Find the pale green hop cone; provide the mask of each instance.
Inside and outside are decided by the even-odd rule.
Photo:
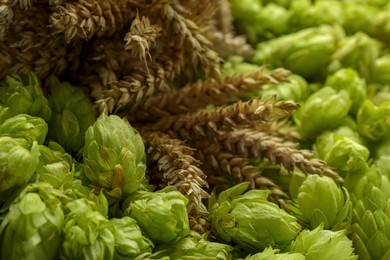
[[[265,249],[260,253],[255,254],[247,257],[243,260],[306,260],[305,256],[300,253],[291,253],[287,252],[283,253],[279,253],[279,250],[275,249],[274,250],[272,247],[268,247]]]
[[[113,259],[115,243],[115,227],[110,221],[97,211],[93,209],[97,207],[93,202],[84,198],[72,201],[66,204],[65,209],[66,216],[63,230],[64,236],[61,251],[61,258],[64,259],[109,260]]]
[[[72,85],[67,82],[60,82],[54,76],[48,79],[47,83],[50,90],[50,95],[48,96],[49,102],[53,112],[52,117],[49,122],[49,126],[48,139],[55,141],[64,147],[66,151],[78,153],[84,143],[85,133],[88,127],[92,125],[96,119],[93,103],[89,100],[88,95],[84,93],[83,89]]]
[[[6,79],[0,83],[0,105],[5,107],[9,107],[7,114],[8,118],[22,113],[27,114],[43,118],[47,123],[51,116],[51,109],[48,103],[47,99],[44,95],[40,85],[40,81],[35,73],[31,72],[29,74],[21,76],[17,75],[13,75],[6,77]]]
[[[304,255],[306,260],[336,260],[334,259],[343,260],[351,260],[358,259],[358,256],[354,254],[354,249],[351,241],[345,234],[346,230],[335,231],[323,230],[321,225],[313,230],[303,230],[292,243],[289,250],[290,253],[300,253]]]
[[[178,191],[171,187],[167,187],[156,192],[145,192],[141,191],[130,197],[124,202],[124,214],[129,216],[135,219],[141,228],[154,243],[170,243],[181,239],[189,233],[189,222],[187,209],[188,199]]]
[[[234,243],[251,252],[257,252],[269,246],[284,248],[290,244],[293,239],[297,236],[301,228],[296,218],[278,207],[279,206],[266,200],[271,191],[263,190],[254,190],[246,191],[249,187],[249,183],[242,183],[220,193],[217,199],[214,193],[209,206],[211,226],[213,233],[222,241],[226,243]]]
[[[127,216],[125,216],[121,218],[111,218],[110,221],[114,225],[116,229],[115,242],[115,248],[114,259],[119,260],[132,259],[139,255],[143,253],[151,253],[154,246],[153,242],[142,233],[142,231],[135,220]]]
[[[1,259],[16,260],[25,259],[48,260],[55,259],[62,239],[62,229],[64,222],[64,215],[61,204],[62,193],[54,189],[50,184],[44,183],[35,183],[27,186],[11,205],[0,226]]]
[[[348,191],[344,188],[339,188],[332,178],[325,177],[321,177],[317,175],[309,175],[300,187],[298,191],[297,204],[305,220],[310,223],[311,228],[315,228],[321,224],[322,224],[324,229],[336,229],[334,230],[342,229],[350,223],[352,216],[352,205]]]
[[[114,201],[123,199],[140,189],[145,189],[146,181],[145,173],[146,167],[145,163],[146,159],[145,149],[142,138],[136,130],[126,121],[115,115],[109,116],[102,114],[90,128],[86,131],[85,144],[83,154],[83,171],[85,175],[94,186],[103,188],[108,198]]]

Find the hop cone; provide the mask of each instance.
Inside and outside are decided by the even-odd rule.
[[[92,103],[82,89],[71,85],[66,82],[60,82],[53,76],[47,81],[51,92],[49,96],[49,101],[53,112],[52,117],[49,122],[49,126],[48,139],[50,139],[57,142],[64,147],[66,151],[78,153],[84,144],[85,132],[88,127],[92,125],[95,120],[95,111]]]
[[[40,86],[40,81],[35,73],[32,72],[24,76],[20,76],[16,75],[8,76],[0,85],[0,105],[10,108],[7,113],[9,118],[18,114],[28,114],[33,116],[42,117],[47,123],[51,116],[51,110],[49,106],[48,101],[44,95]]]
[[[83,171],[94,186],[103,188],[109,198],[116,200],[126,197],[140,189],[145,181],[145,162],[146,158],[144,145],[141,137],[135,129],[131,127],[128,122],[115,115],[106,116],[103,113],[87,131],[86,134],[84,150],[84,160]]]
[[[269,41],[259,43],[255,50],[255,54],[252,61],[257,64],[268,64],[273,67],[284,67],[302,76],[307,79],[322,76],[327,72],[325,70],[330,61],[330,57],[334,52],[340,39],[344,36],[344,32],[338,27],[333,27],[324,25],[324,26],[310,28],[302,30],[298,32],[285,35]]]
[[[64,236],[64,240],[62,245],[61,256],[64,259],[77,259],[100,260],[108,260],[113,259],[115,243],[115,227],[110,221],[97,211],[95,210],[96,206],[95,204],[87,199],[83,198],[66,203],[66,212],[65,223],[63,227]]]
[[[270,246],[287,247],[298,234],[301,228],[294,216],[290,215],[276,205],[266,200],[271,191],[261,190],[251,190],[245,193],[249,186],[249,183],[242,183],[220,193],[218,198],[213,197],[209,205],[211,223],[212,229],[218,238],[227,243],[234,242],[246,250],[256,252]]]
[[[354,254],[354,249],[352,245],[352,241],[345,235],[345,230],[336,231],[336,232],[328,230],[323,230],[321,225],[313,230],[303,230],[292,243],[289,250],[290,253],[300,253],[304,255],[306,260],[314,260],[318,259],[325,260],[332,260],[336,259],[341,260],[351,260],[359,258]]]
[[[156,192],[145,192],[141,191],[134,195],[124,202],[125,208],[124,213],[137,221],[137,223],[152,241],[156,243],[168,243],[176,241],[188,234],[189,230],[189,223],[187,209],[188,199],[178,191],[175,190],[170,187],[168,187]]]
[[[55,259],[62,237],[62,229],[64,222],[64,214],[61,205],[60,199],[63,195],[49,184],[45,183],[36,183],[27,186],[11,205],[1,224],[0,229],[1,259],[33,259],[48,260]]]
[[[143,235],[141,230],[136,221],[128,216],[125,216],[121,218],[111,218],[110,221],[116,228],[115,243],[115,248],[114,259],[117,260],[133,259],[134,258],[142,253],[151,252],[154,246],[153,242]]]
[[[155,249],[155,253],[151,255],[146,255],[152,259],[163,259],[164,257],[168,259],[206,259],[225,260],[232,259],[232,255],[233,247],[229,246],[229,245],[216,242],[212,242],[206,239],[205,235],[201,235],[195,232],[196,231],[191,231],[188,235],[176,242],[171,244],[164,244],[160,246]]]
[[[39,161],[39,147],[36,141],[29,146],[25,139],[15,138],[5,136],[0,138],[0,202],[5,199],[14,191],[27,183],[33,175]]]
[[[303,103],[301,108],[294,114],[294,120],[297,125],[298,131],[303,135],[307,137],[315,137],[325,130],[331,129],[341,125],[348,114],[352,102],[348,93],[344,90],[338,91],[328,86],[315,92]]]
[[[43,144],[45,140],[48,130],[48,126],[46,122],[42,118],[31,116],[27,114],[19,114],[4,121],[0,126],[0,136],[8,136],[14,138],[25,138],[29,146],[34,142],[36,142],[39,144]]]
[[[351,213],[352,205],[350,200],[348,191],[345,188],[341,189],[331,178],[325,177],[321,177],[317,175],[309,175],[300,187],[298,191],[297,204],[305,219],[310,222],[312,229],[322,224],[324,229],[334,228],[335,229],[339,229],[346,225],[351,219]]]
[[[75,174],[75,167],[73,158],[63,150],[61,146],[50,141],[49,146],[40,145],[39,148],[40,153],[38,166],[35,172],[36,177],[35,178],[35,182],[46,182],[51,184],[55,188],[64,190],[64,192],[72,186],[73,179]]]
[[[305,256],[300,253],[290,253],[288,252],[284,253],[280,253],[278,252],[279,250],[272,249],[272,247],[267,247],[267,248],[263,250],[263,252],[248,256],[243,260],[306,260]]]

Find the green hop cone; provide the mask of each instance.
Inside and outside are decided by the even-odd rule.
[[[289,77],[289,82],[278,84],[277,86],[273,85],[267,85],[263,86],[259,94],[261,94],[262,98],[267,98],[271,96],[276,94],[276,100],[293,100],[297,102],[302,102],[308,98],[310,91],[307,81],[302,77],[296,74],[294,74]]]
[[[61,259],[77,259],[100,260],[108,260],[113,259],[115,244],[115,227],[110,221],[97,211],[95,210],[96,206],[95,203],[87,199],[83,198],[68,202],[65,207],[65,211],[66,215],[65,219],[65,223],[63,227],[63,241],[61,251]]]
[[[15,200],[11,205],[0,226],[1,259],[33,259],[48,260],[55,259],[62,237],[62,229],[64,222],[64,214],[61,205],[61,198],[63,194],[53,188],[50,184],[44,183],[35,183],[27,186]]]
[[[337,91],[330,87],[324,87],[310,95],[307,100],[303,103],[301,107],[295,114],[293,118],[297,126],[299,132],[304,136],[311,138],[315,137],[325,130],[332,129],[342,124],[350,109],[352,102],[347,92],[343,90]]]
[[[129,216],[137,221],[137,223],[141,228],[154,243],[170,243],[181,239],[189,233],[189,223],[187,209],[188,199],[178,191],[171,187],[167,187],[156,192],[141,191],[130,197],[124,202],[124,214]]]
[[[315,1],[313,4],[312,1],[304,0],[294,1],[290,7],[291,17],[289,21],[289,27],[290,31],[298,31],[305,28],[319,26],[325,24],[342,24],[344,16],[342,3],[335,1]]]
[[[365,3],[359,4],[343,4],[343,9],[344,19],[342,25],[345,30],[347,34],[353,34],[359,32],[363,32],[372,35],[374,32],[374,24],[375,18],[378,12],[378,9],[369,5]]]
[[[17,139],[5,136],[0,138],[0,201],[16,189],[17,189],[28,183],[34,173],[39,161],[39,145],[35,141],[29,147],[25,139]]]
[[[4,106],[9,108],[8,113],[8,117],[14,116],[18,114],[28,114],[33,116],[42,117],[47,123],[51,116],[51,110],[48,101],[44,95],[40,85],[40,82],[36,74],[31,71],[29,74],[22,76],[15,75],[9,76],[0,84],[0,105]]]
[[[283,253],[279,253],[279,250],[275,249],[271,247],[267,247],[267,248],[263,250],[264,251],[247,257],[243,260],[305,260],[305,256],[300,253],[288,253],[290,252]]]
[[[6,120],[0,125],[0,136],[8,136],[14,138],[23,138],[27,140],[28,144],[31,144],[36,141],[39,144],[43,144],[45,140],[48,130],[48,126],[46,122],[42,118],[31,116],[27,114],[19,114]]]
[[[373,72],[372,81],[381,84],[386,84],[390,85],[390,54],[381,57],[377,59],[375,63],[375,67]],[[390,27],[390,22],[389,25]]]
[[[364,171],[367,167],[367,161],[369,157],[369,150],[363,145],[350,138],[343,136],[343,135],[328,131],[327,131],[318,136],[314,145],[314,150],[318,153],[318,157],[326,161],[328,165],[337,168],[340,174],[344,175],[349,172],[354,173]]]
[[[35,182],[46,182],[51,184],[55,188],[64,190],[64,193],[67,189],[71,188],[75,173],[75,167],[73,158],[63,150],[54,150],[47,146],[41,145],[39,147],[40,154],[39,161],[36,171],[35,169]],[[60,148],[58,144],[54,144],[51,141],[50,146],[54,148]]]
[[[207,234],[201,235],[194,231],[190,231],[188,235],[178,241],[174,243],[168,244],[163,244],[155,248],[155,253],[147,256],[151,259],[165,259],[163,258],[172,259],[203,259],[228,260],[232,259],[232,255],[233,247],[229,246],[229,245],[216,242],[212,242],[206,239]]]
[[[321,225],[313,230],[303,230],[296,238],[291,244],[289,251],[291,253],[300,253],[304,255],[306,260],[314,260],[318,259],[325,260],[332,260],[336,259],[341,260],[351,260],[359,258],[354,253],[354,249],[352,245],[352,241],[345,235],[346,230],[335,231],[323,230]]]
[[[257,45],[253,59],[253,62],[260,65],[268,64],[272,67],[284,67],[295,73],[300,75],[306,79],[309,79],[325,75],[327,67],[330,61],[330,57],[334,52],[340,39],[344,37],[344,33],[340,27],[334,27],[325,25],[320,27],[308,28],[295,33],[288,34],[269,41],[262,42]]]
[[[271,191],[263,190],[252,190],[245,192],[250,184],[245,182],[237,185],[220,193],[218,197],[214,194],[210,201],[209,209],[210,213],[211,229],[218,238],[226,243],[234,243],[251,252],[257,252],[269,246],[285,247],[289,245],[299,232],[301,227],[298,223],[296,218],[278,207],[279,206],[266,200]]]
[[[348,224],[351,218],[351,210],[352,206],[348,191],[344,188],[340,188],[331,178],[325,177],[321,177],[317,175],[309,175],[300,187],[298,191],[297,203],[299,209],[302,213],[304,219],[310,223],[311,228],[314,228],[322,224],[324,229],[339,229]]]
[[[128,197],[131,194],[142,188],[145,183],[146,157],[143,141],[138,132],[126,121],[115,115],[109,116],[102,114],[91,127],[87,130],[86,134],[83,161],[84,159],[83,171],[94,186],[103,188],[110,199],[117,200]]]
[[[364,79],[360,78],[358,73],[354,69],[348,68],[344,68],[337,71],[333,74],[328,76],[325,83],[326,86],[330,86],[338,91],[343,90],[347,91],[352,101],[352,106],[351,104],[350,112],[355,116],[361,104],[366,98],[366,85]]]
[[[381,48],[380,43],[376,40],[363,33],[359,32],[352,36],[344,38],[340,41],[339,46],[336,51],[332,54],[330,63],[328,67],[328,73],[333,73],[342,68],[346,68],[348,67],[352,68],[358,72],[360,76],[370,81],[375,66],[375,62],[379,55]]]
[[[143,253],[148,253],[152,252],[154,245],[152,241],[148,238],[143,235],[141,230],[136,221],[128,216],[125,216],[121,218],[111,218],[110,221],[116,228],[115,243],[115,248],[114,259],[117,260],[133,259],[137,256]]]
[[[51,120],[49,122],[49,126],[48,139],[55,141],[64,147],[66,151],[78,153],[84,143],[85,133],[88,127],[94,123],[95,119],[95,111],[92,103],[82,89],[74,86],[66,82],[59,82],[58,79],[53,76],[47,81],[50,89],[49,101],[53,112]]]
[[[372,101],[366,99],[362,104],[358,112],[356,120],[358,128],[359,133],[363,136],[373,141],[382,140],[389,137],[390,131],[390,101],[383,102],[378,106],[374,105]]]
[[[374,23],[374,33],[375,37],[376,37],[387,43],[390,42],[390,7],[386,10],[382,11],[375,16]]]

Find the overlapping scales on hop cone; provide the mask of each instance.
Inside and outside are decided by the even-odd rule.
[[[29,74],[22,76],[14,75],[5,77],[5,80],[0,83],[0,106],[8,107],[7,118],[20,114],[27,114],[41,118],[48,122],[51,116],[51,109],[47,100],[41,88],[39,79],[35,73],[31,72]]]
[[[144,254],[151,253],[154,246],[153,242],[145,236],[135,220],[132,217],[125,216],[121,218],[111,218],[110,221],[114,226],[116,230],[115,239],[115,248],[114,259],[117,260],[133,259],[139,255]]]
[[[233,259],[233,247],[229,245],[221,243],[211,241],[207,240],[207,234],[201,235],[194,231],[190,231],[190,233],[175,243],[163,244],[160,245],[155,248],[154,253],[149,253],[143,254],[136,258],[136,260],[147,259],[168,259],[166,260],[175,259],[205,259],[228,260]]]
[[[283,248],[287,247],[300,231],[301,227],[298,223],[296,218],[280,208],[275,204],[268,201],[267,198],[270,193],[270,190],[253,190],[247,191],[249,187],[249,183],[244,182],[222,192],[217,196],[213,194],[209,204],[210,217],[212,232],[222,241],[226,243],[233,243],[238,245],[250,252],[257,252],[269,246]]]
[[[304,255],[300,253],[290,253],[288,252],[280,253],[278,249],[274,249],[271,247],[267,247],[267,248],[263,250],[264,251],[253,255],[250,255],[243,260],[271,260],[269,259],[276,260],[304,260],[306,259]]]
[[[52,140],[57,142],[70,152],[78,153],[84,144],[85,133],[88,127],[92,125],[96,119],[94,107],[88,96],[84,92],[82,88],[74,86],[67,82],[61,82],[53,76],[48,79],[46,83],[51,92],[48,97],[50,105],[52,109],[52,116],[49,122],[49,126],[48,139]]]
[[[1,249],[0,253],[1,259],[33,259],[48,260],[55,259],[62,239],[62,229],[64,222],[64,214],[62,207],[61,199],[64,195],[49,184],[45,183],[34,183],[27,186],[12,203],[7,214],[2,221],[0,228],[0,237]]]
[[[155,243],[169,243],[174,242],[186,236],[189,232],[189,222],[187,209],[188,199],[172,186],[169,186],[156,192],[140,191],[128,198],[124,203],[124,214],[134,218],[145,234]]]
[[[298,190],[296,201],[297,206],[301,214],[302,218],[301,220],[309,224],[309,226],[313,229],[320,225],[325,229],[330,229],[337,230],[347,228],[350,223],[352,216],[352,204],[347,189],[338,187],[334,180],[328,177],[321,177],[317,175],[308,175]]]
[[[81,198],[68,202],[65,206],[65,212],[66,216],[63,228],[63,240],[60,252],[61,259],[89,259],[93,260],[104,259],[113,259],[114,254],[116,230],[112,222],[111,222],[97,210],[97,207],[95,203],[85,198]]]
[[[124,199],[136,191],[141,189],[145,190],[147,183],[145,175],[146,165],[145,166],[146,157],[145,150],[142,138],[136,130],[125,120],[115,115],[108,116],[103,113],[87,131],[85,137],[85,143],[83,151],[83,172],[90,182],[92,186],[103,189],[105,194],[111,203]]]

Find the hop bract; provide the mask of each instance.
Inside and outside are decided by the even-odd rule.
[[[51,109],[46,98],[43,93],[40,84],[40,82],[36,74],[32,72],[28,74],[23,76],[16,75],[8,76],[0,85],[0,105],[10,108],[7,113],[9,118],[18,114],[28,114],[39,117],[43,118],[47,123],[51,116]]]
[[[151,252],[154,246],[153,242],[148,238],[143,235],[141,230],[136,221],[128,216],[125,216],[121,218],[111,218],[110,221],[114,226],[116,230],[115,241],[115,248],[114,259],[119,260],[132,259],[142,253]]]
[[[303,230],[291,244],[289,252],[292,253],[299,253],[303,254],[306,258],[304,259],[311,260],[319,259],[324,260],[332,260],[336,259],[343,260],[348,260],[359,259],[354,253],[354,249],[352,243],[345,234],[345,230],[336,231],[323,230],[321,225],[313,230]]]
[[[125,214],[136,220],[138,224],[151,240],[156,243],[168,243],[176,241],[185,236],[189,233],[189,223],[187,209],[188,199],[179,192],[169,187],[156,192],[144,192],[142,191],[130,197],[125,203]]]
[[[344,188],[342,189],[336,185],[336,183],[331,179],[327,177],[321,177],[317,175],[309,175],[300,187],[298,191],[297,203],[299,208],[302,213],[304,218],[309,221],[312,228],[314,228],[322,224],[324,229],[335,228],[342,228],[345,223],[351,220],[351,210],[352,206],[348,191]]]
[[[92,125],[95,120],[95,111],[92,103],[82,89],[74,86],[66,82],[60,82],[54,76],[48,79],[48,83],[50,90],[49,101],[53,112],[52,117],[49,122],[49,127],[48,138],[57,142],[63,146],[67,151],[78,152],[82,147],[84,143],[85,133],[88,127]]]
[[[220,193],[218,198],[213,198],[210,203],[210,218],[212,229],[216,236],[223,241],[227,243],[233,242],[250,251],[257,252],[269,246],[285,247],[290,244],[300,231],[301,227],[294,216],[290,215],[273,203],[266,200],[271,191],[263,190],[252,190],[245,192],[249,188],[249,183],[242,183]]]
[[[109,116],[102,114],[91,127],[87,130],[86,134],[83,161],[84,159],[83,171],[94,186],[104,188],[107,196],[115,201],[126,197],[140,189],[145,181],[145,173],[146,167],[145,162],[146,158],[144,145],[141,137],[137,131],[126,121],[115,115]]]
[[[373,102],[368,99],[366,99],[362,104],[358,112],[356,120],[358,128],[359,133],[363,136],[369,139],[374,141],[379,140],[386,138],[390,136],[390,103],[389,101],[381,103],[379,106],[374,105]]]
[[[64,222],[64,214],[61,205],[60,199],[63,195],[52,187],[50,184],[44,183],[29,184],[16,199],[10,207],[0,226],[1,259],[35,259],[48,260],[55,259],[57,254],[62,237],[62,230]]]
[[[108,260],[113,259],[115,243],[115,227],[110,221],[97,211],[95,211],[96,205],[87,199],[83,198],[84,199],[78,199],[67,203],[65,213],[66,211],[65,223],[63,227],[64,234],[61,252],[61,257],[64,259],[71,259]]]

